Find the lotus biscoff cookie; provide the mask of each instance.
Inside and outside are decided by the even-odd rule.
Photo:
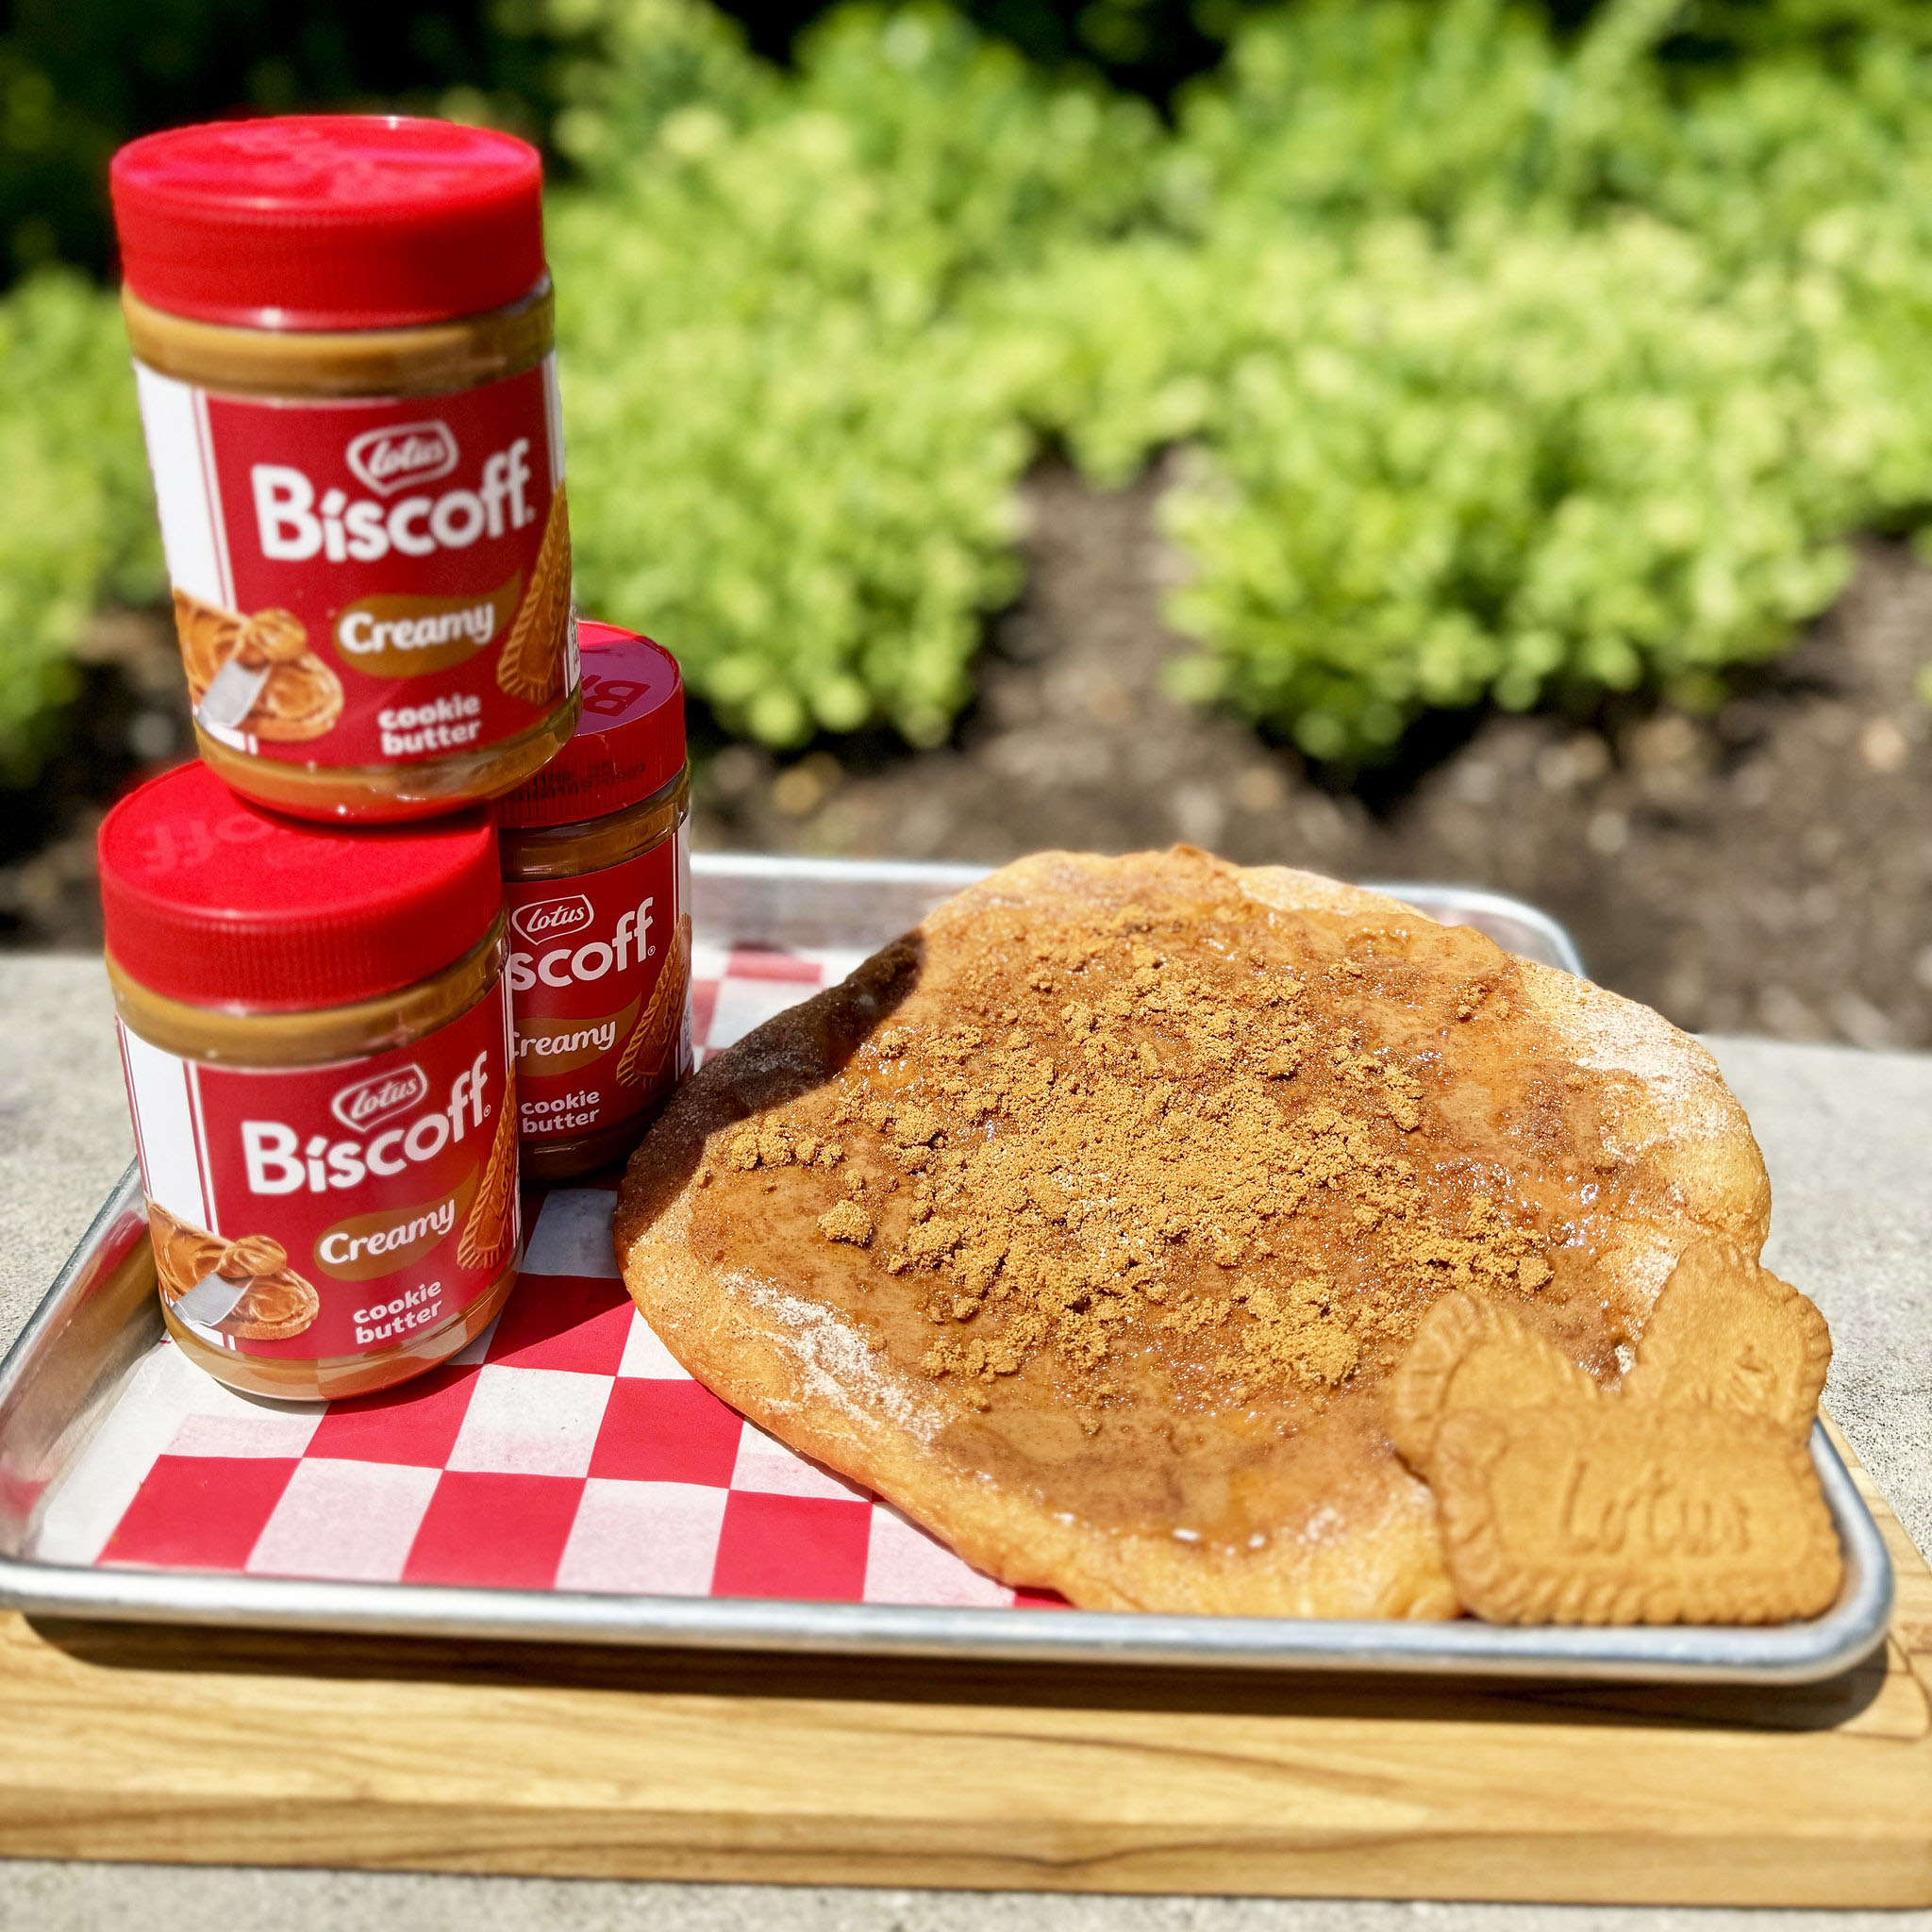
[[[1724,1241],[1705,1241],[1687,1250],[1659,1296],[1619,1391],[1607,1392],[1505,1305],[1459,1292],[1431,1309],[1391,1385],[1391,1432],[1399,1453],[1429,1482],[1441,1511],[1444,1555],[1459,1601],[1491,1621],[1583,1623],[1769,1623],[1819,1614],[1838,1596],[1843,1561],[1807,1442],[1831,1354],[1824,1319],[1806,1298]]]

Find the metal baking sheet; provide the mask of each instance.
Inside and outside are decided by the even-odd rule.
[[[1515,1677],[1801,1684],[1831,1677],[1857,1664],[1882,1641],[1890,1614],[1893,1576],[1880,1534],[1822,1427],[1813,1427],[1811,1449],[1846,1557],[1840,1600],[1817,1620],[1772,1627],[1504,1628],[1474,1622],[1424,1623],[1186,1616],[1053,1609],[931,1607],[329,1582],[179,1571],[78,1567],[38,1560],[30,1554],[38,1516],[140,1362],[163,1339],[138,1176],[128,1170],[0,1367],[0,1605],[40,1614],[410,1635],[834,1653]],[[704,855],[693,858],[693,924],[711,943],[869,947],[902,929],[984,868]],[[1431,916],[1480,927],[1516,953],[1575,972],[1582,965],[1563,928],[1531,907],[1487,892],[1406,883],[1384,889]]]
[[[875,949],[912,925],[940,900],[987,875],[991,867],[972,864],[796,858],[722,853],[692,856],[693,926],[714,940],[785,946]],[[1373,883],[1367,888],[1399,899],[1442,924],[1476,926],[1510,953],[1581,974],[1585,967],[1566,928],[1541,910],[1511,897],[1476,888],[1405,883]]]

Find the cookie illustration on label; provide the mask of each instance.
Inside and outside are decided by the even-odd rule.
[[[516,1112],[513,1077],[499,1114],[491,1146],[458,1244],[458,1259],[465,1268],[491,1268],[507,1257],[515,1236],[514,1200],[516,1189]]]
[[[321,1309],[314,1286],[289,1267],[286,1250],[270,1237],[253,1234],[231,1241],[185,1222],[150,1200],[148,1209],[160,1291],[170,1308],[214,1287],[217,1298],[209,1307],[225,1309],[203,1324],[242,1341],[284,1341],[305,1332]],[[236,1291],[232,1295],[220,1291],[223,1284]]]
[[[306,627],[288,610],[270,608],[247,616],[213,606],[176,588],[172,602],[193,708],[199,711],[225,670],[255,674],[240,686],[242,702],[224,724],[275,742],[298,742],[319,738],[333,728],[342,715],[344,697],[341,681],[333,669],[308,648]]]
[[[569,605],[572,584],[572,558],[564,488],[560,483],[554,493],[528,588],[497,659],[496,682],[507,694],[533,705],[553,701],[563,694],[569,628]]]
[[[552,364],[547,359],[508,376],[437,396],[329,396],[290,400],[211,391],[142,367],[137,375],[185,661],[204,746],[319,773],[481,758],[525,738],[567,705],[577,675],[571,613],[571,556]]]
[[[628,1087],[659,1079],[676,1050],[690,975],[691,920],[688,912],[679,919],[670,958],[664,961],[649,999],[625,1045],[616,1070],[616,1080]]]
[[[1824,1318],[1803,1295],[1724,1241],[1707,1241],[1687,1250],[1660,1294],[1622,1390],[1608,1393],[1509,1307],[1463,1293],[1445,1298],[1425,1318],[1390,1388],[1389,1428],[1397,1450],[1430,1484],[1440,1510],[1444,1558],[1464,1607],[1494,1623],[1772,1623],[1819,1614],[1837,1597],[1843,1560],[1807,1443],[1831,1353]]]

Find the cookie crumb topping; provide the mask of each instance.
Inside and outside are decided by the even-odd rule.
[[[843,1167],[842,1197],[815,1219],[824,1241],[871,1249],[867,1266],[904,1283],[933,1330],[918,1359],[925,1375],[983,1388],[1041,1360],[1095,1411],[1128,1401],[1149,1369],[1208,1405],[1336,1388],[1400,1355],[1429,1305],[1454,1288],[1533,1296],[1554,1278],[1532,1203],[1509,1193],[1509,1175],[1463,1158],[1440,1109],[1441,1033],[1461,1039],[1509,1007],[1510,962],[1481,936],[1425,926],[1426,933],[1281,914],[1233,894],[1047,919],[1015,910],[991,915],[982,943],[949,958],[943,982],[919,980],[911,944],[870,963],[875,983],[912,976],[919,990],[824,1086],[730,1132],[721,1151],[727,1170]]]

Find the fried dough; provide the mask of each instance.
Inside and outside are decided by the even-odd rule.
[[[1432,1494],[1391,1446],[1387,1384],[1428,1308],[1457,1291],[1496,1301],[1598,1384],[1618,1379],[1682,1250],[1712,1235],[1755,1258],[1768,1229],[1769,1184],[1744,1116],[1706,1051],[1654,1012],[1378,895],[1284,868],[1241,870],[1183,848],[1115,859],[1050,853],[1015,863],[955,897],[842,983],[760,1026],[687,1082],[632,1158],[616,1215],[617,1255],[635,1302],[682,1364],[761,1427],[886,1497],[991,1574],[1095,1607],[1333,1616],[1455,1615]]]

